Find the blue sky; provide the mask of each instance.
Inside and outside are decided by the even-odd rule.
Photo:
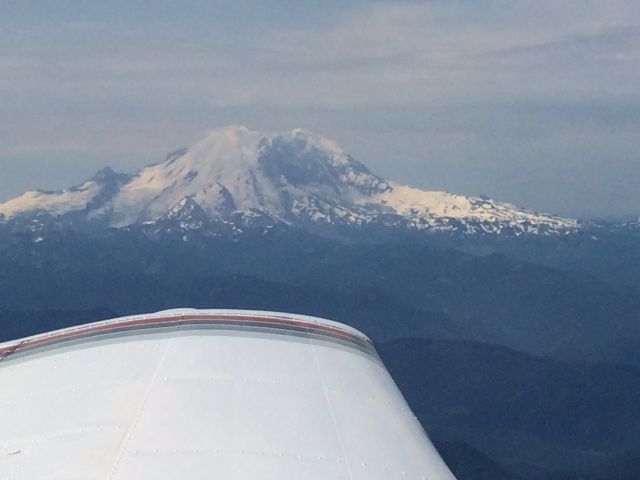
[[[470,194],[483,194],[538,210],[583,217],[640,217],[640,2],[630,0],[446,1],[403,2],[339,1],[113,1],[107,2],[3,0],[0,23],[0,200],[32,188],[55,189],[78,183],[105,165],[127,172],[162,159],[167,152],[191,143],[208,130],[228,124],[244,124],[267,132],[304,127],[330,137],[381,176],[418,186]]]

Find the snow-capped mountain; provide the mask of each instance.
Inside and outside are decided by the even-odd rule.
[[[299,129],[280,134],[263,134],[239,125],[216,130],[190,147],[170,154],[164,162],[145,167],[134,175],[118,174],[107,168],[79,186],[57,192],[31,191],[0,205],[0,219],[4,222],[36,216],[82,225],[124,227],[172,222],[185,229],[198,229],[213,223],[237,227],[258,222],[263,225],[279,223],[307,227],[330,224],[344,226],[380,225],[430,231],[500,234],[550,234],[571,232],[579,227],[575,220],[535,213],[484,197],[470,197],[439,191],[427,191],[387,181],[375,175],[345,152],[335,143],[319,135]]]

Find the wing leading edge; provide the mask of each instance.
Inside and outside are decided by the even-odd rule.
[[[184,309],[110,320],[48,333],[0,345],[0,471],[10,479],[48,478],[135,479],[215,478],[241,480],[294,478],[303,480],[454,479],[418,423],[366,336],[345,325],[318,318],[271,312]]]

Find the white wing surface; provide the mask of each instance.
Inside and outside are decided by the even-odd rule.
[[[317,318],[271,312],[181,309],[99,322],[0,344],[0,478],[10,480],[108,479],[325,480],[442,480],[454,478],[429,441],[366,336],[345,325]]]

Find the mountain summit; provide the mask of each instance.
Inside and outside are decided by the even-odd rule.
[[[134,175],[119,174],[107,168],[79,186],[57,192],[31,191],[0,205],[0,219],[5,222],[35,216],[72,221],[74,225],[91,224],[118,228],[144,224],[157,224],[167,221],[178,221],[181,228],[198,228],[209,223],[232,225],[258,222],[270,224],[280,223],[314,228],[320,225],[351,226],[378,225],[432,231],[497,234],[554,234],[575,230],[578,226],[576,221],[555,216],[538,214],[484,197],[468,197],[440,191],[427,191],[387,181],[375,175],[345,152],[334,142],[314,133],[299,129],[277,134],[265,134],[240,126],[230,126],[213,131],[194,145],[170,154],[164,162],[145,167]]]

